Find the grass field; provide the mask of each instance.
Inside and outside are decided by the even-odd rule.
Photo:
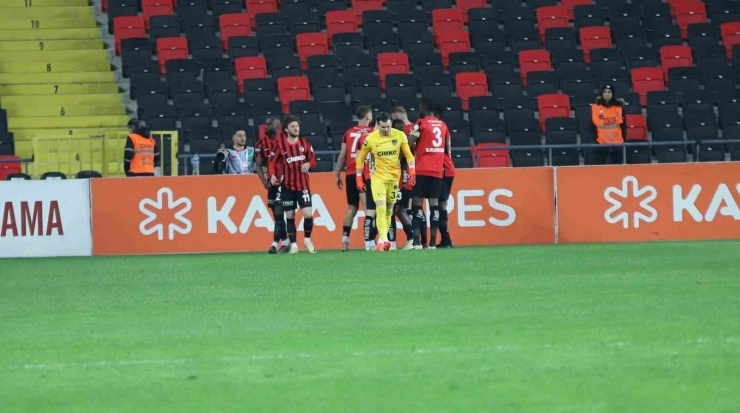
[[[320,252],[316,255],[278,256],[251,254],[0,260],[0,412],[215,412],[236,411],[381,412],[480,411],[505,412],[645,412],[740,413],[740,242],[670,243],[479,248],[379,253]]]

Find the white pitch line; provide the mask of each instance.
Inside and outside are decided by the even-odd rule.
[[[338,354],[285,353],[269,354],[259,354],[235,356],[222,356],[217,359],[226,362],[245,361],[280,360],[295,360],[321,358],[361,357],[366,358],[397,356],[432,355],[464,353],[468,350],[452,347],[441,347],[441,348],[405,350],[361,350]],[[179,358],[177,359],[111,360],[65,363],[26,364],[19,366],[9,367],[15,369],[20,368],[30,370],[45,370],[87,367],[123,367],[149,365],[193,364],[199,361],[191,358]],[[536,348],[547,349],[561,348],[567,350],[572,350],[574,346],[570,344],[542,344],[530,346],[510,345],[505,344],[469,350],[476,353],[499,352]],[[682,343],[692,345],[703,345],[713,342],[728,344],[740,344],[740,337],[729,337],[716,340],[701,337],[696,340],[690,340]],[[619,348],[631,346],[630,342],[619,341],[606,344]]]

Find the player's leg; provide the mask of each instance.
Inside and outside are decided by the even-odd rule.
[[[403,226],[403,230],[406,236],[406,245],[403,250],[411,249],[413,242],[412,223],[410,218],[407,214],[406,206],[409,204],[406,201],[406,196],[404,195],[401,202],[397,202],[395,206],[395,214],[401,222]]]
[[[441,193],[443,178],[431,178],[430,185],[428,188],[427,197],[430,208],[430,230],[431,230],[429,247],[436,250],[436,242],[439,228],[440,216],[439,198]]]
[[[268,251],[269,254],[277,254],[280,238],[280,226],[277,218],[278,214],[276,210],[275,199],[275,188],[271,187],[268,191],[267,196],[268,207],[270,208],[275,224],[273,232],[273,241],[271,246]]]
[[[345,180],[345,188],[348,207],[343,221],[342,242],[342,251],[349,251],[349,238],[353,221],[357,213],[361,195],[358,191],[356,185],[356,180],[354,176],[347,176]]]
[[[376,225],[379,238],[377,245],[377,250],[382,251],[386,251],[389,249],[390,245],[387,239],[389,224],[387,214],[387,185],[377,179],[371,181],[371,192],[375,203],[376,219]]]
[[[283,200],[282,195],[282,187],[274,187],[270,190],[272,193],[272,206],[273,216],[275,220],[274,239],[273,245],[277,250],[279,241],[282,240],[282,246],[276,251],[279,253],[287,253],[290,249],[290,242],[288,238],[284,213],[285,209],[282,204]]]
[[[420,246],[419,240],[422,230],[422,224],[425,218],[424,217],[422,205],[427,186],[429,182],[429,177],[425,176],[418,176],[416,183],[413,189],[412,208],[413,232],[414,246]]]
[[[394,214],[395,204],[400,194],[398,183],[388,183],[386,190],[386,199],[387,203],[386,216],[389,227],[388,236],[390,250],[396,250],[395,234],[396,226]]]
[[[316,253],[316,249],[311,240],[311,237],[313,229],[313,221],[312,198],[310,190],[305,190],[300,193],[300,197],[297,201],[302,213],[304,222],[304,245],[310,253]]]
[[[371,189],[372,181],[369,179],[365,181],[367,191],[365,194],[365,201],[363,201],[365,208],[365,212],[366,216],[364,224],[365,232],[366,250],[374,251],[375,247],[375,241],[377,234],[376,218],[377,214],[375,200]]]
[[[449,197],[451,193],[451,188],[455,177],[444,177],[443,189],[439,199],[440,217],[440,222],[439,227],[441,235],[441,243],[436,247],[448,248],[453,246],[449,232],[449,221],[447,208]]]
[[[286,223],[288,237],[290,241],[290,249],[289,253],[293,254],[298,253],[297,239],[295,219],[295,215],[297,192],[283,188],[282,193],[283,203],[283,207],[285,211]]]

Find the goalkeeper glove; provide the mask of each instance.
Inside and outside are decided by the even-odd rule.
[[[408,178],[407,179],[406,189],[412,189],[414,186],[416,182],[416,176],[415,167],[410,165],[407,169]]]
[[[365,193],[367,189],[363,178],[362,175],[356,175],[356,183],[357,189],[359,193]]]

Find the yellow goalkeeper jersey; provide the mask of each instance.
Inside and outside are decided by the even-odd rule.
[[[403,153],[407,161],[412,162],[414,158],[409,146],[407,136],[401,131],[395,129],[391,129],[390,136],[381,136],[379,130],[375,130],[366,137],[362,148],[358,156],[356,165],[358,171],[362,171],[367,154],[372,154],[373,164],[370,165],[371,173],[371,179],[391,183],[398,183],[401,177],[400,154]]]

